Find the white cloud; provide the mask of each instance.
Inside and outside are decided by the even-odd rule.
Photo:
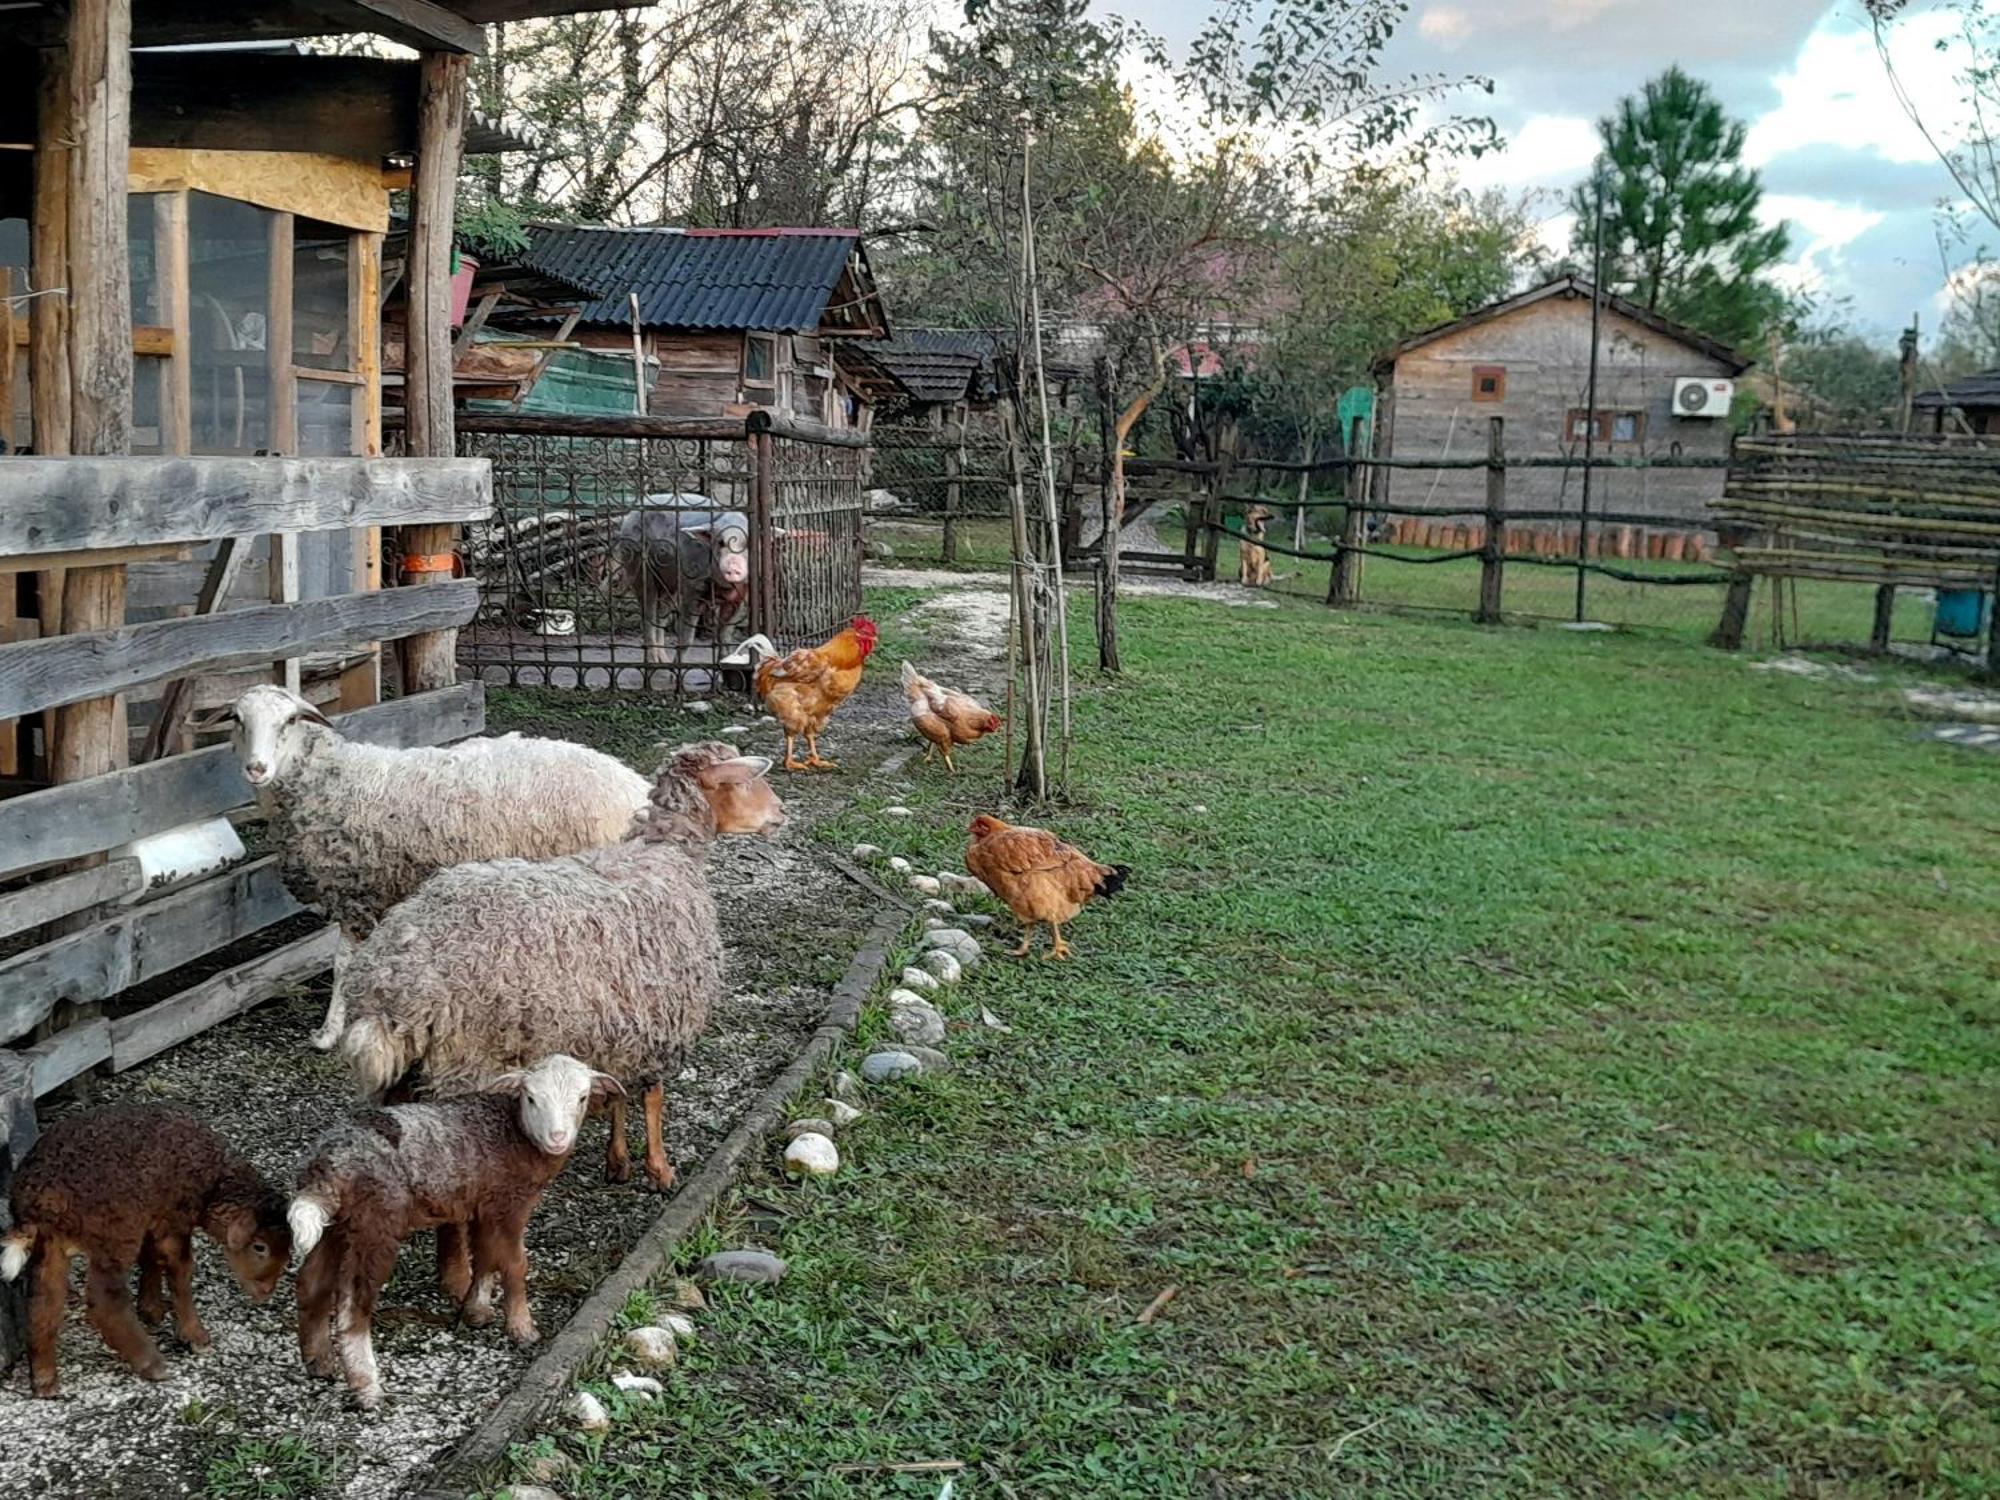
[[[1594,122],[1581,116],[1536,115],[1508,135],[1503,149],[1463,164],[1455,175],[1467,186],[1478,189],[1494,186],[1521,188],[1540,186],[1565,186],[1586,173],[1598,152],[1599,140]]]
[[[1454,6],[1430,6],[1418,19],[1418,33],[1425,38],[1449,47],[1468,38],[1473,31],[1473,19],[1465,9]]]
[[[1778,194],[1765,196],[1760,204],[1762,218],[1767,225],[1787,221],[1793,226],[1793,255],[1777,272],[1780,281],[1796,290],[1819,292],[1839,282],[1843,269],[1842,250],[1888,218],[1887,213],[1819,198]]]
[[[1933,151],[1899,105],[1870,32],[1830,15],[1811,32],[1792,67],[1773,78],[1781,102],[1751,124],[1744,159],[1758,167],[1787,152],[1822,144],[1872,151],[1893,162],[1908,163],[1935,160]],[[1959,91],[1952,80],[1963,59],[1956,50],[1938,51],[1937,44],[1952,33],[1949,14],[1925,11],[1904,19],[1890,33],[1890,53],[1906,90],[1921,108],[1939,112],[1931,128],[1949,143],[1958,135],[1948,116]]]

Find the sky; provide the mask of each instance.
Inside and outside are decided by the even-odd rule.
[[[1935,329],[1948,296],[1933,222],[1935,206],[1955,191],[1947,174],[1891,92],[1860,0],[1457,0],[1412,0],[1409,17],[1391,45],[1385,76],[1422,72],[1484,75],[1495,83],[1491,97],[1467,94],[1465,109],[1491,115],[1507,141],[1505,150],[1459,166],[1465,185],[1532,194],[1544,241],[1566,248],[1571,227],[1560,197],[1586,173],[1599,145],[1595,121],[1673,62],[1709,84],[1729,113],[1749,126],[1745,160],[1762,173],[1766,217],[1793,225],[1793,252],[1783,276],[1828,302],[1847,299],[1847,320],[1858,330],[1886,341],[1916,313],[1926,334]],[[1913,97],[1950,115],[1956,63],[1933,45],[1950,31],[1950,17],[1919,0],[1892,33],[1893,55]],[[1211,9],[1206,0],[1152,0],[1140,20],[1172,42],[1185,43]],[[1104,9],[1133,14],[1113,0]]]

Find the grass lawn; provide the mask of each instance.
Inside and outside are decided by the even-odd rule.
[[[991,960],[952,995],[954,1075],[869,1091],[836,1179],[798,1189],[761,1170],[689,1258],[723,1243],[767,1243],[793,1264],[777,1291],[719,1290],[660,1402],[625,1405],[609,1438],[542,1437],[573,1460],[556,1487],[569,1497],[938,1496],[940,1473],[840,1467],[962,1459],[955,1497],[2000,1495],[2000,813],[1991,756],[1913,740],[1887,685],[1773,675],[1673,640],[1482,630],[1452,622],[1134,600],[1122,612],[1129,675],[1080,702],[1076,800],[1050,819],[1096,855],[1136,867],[1127,894],[1076,923],[1072,964]],[[993,778],[922,776],[905,822],[859,808],[832,830],[950,869]],[[1180,1290],[1149,1325],[1138,1317],[1168,1287]]]

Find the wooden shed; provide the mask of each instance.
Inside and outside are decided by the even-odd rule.
[[[467,76],[487,23],[596,7],[593,0],[224,0],[198,7],[159,0],[74,0],[0,6],[0,40],[17,84],[0,103],[0,162],[0,260],[10,276],[0,331],[0,749],[0,1193],[34,1133],[34,1098],[99,1067],[124,1070],[325,966],[332,946],[325,928],[259,936],[299,911],[266,858],[180,875],[149,864],[147,839],[185,829],[220,830],[252,800],[225,746],[182,752],[197,683],[227,673],[291,679],[315,655],[348,664],[326,687],[348,733],[406,744],[453,740],[483,726],[479,689],[455,685],[451,635],[476,607],[476,584],[450,578],[457,527],[491,512],[487,465],[452,456],[450,280],[452,205],[467,132]],[[405,458],[380,458],[379,311],[382,285],[393,275],[410,291]],[[418,48],[414,61],[134,49],[215,45],[367,32]],[[385,269],[380,254],[392,188],[411,188],[412,230],[405,265]],[[399,642],[401,696],[378,704],[380,642]],[[399,529],[407,588],[379,576],[383,528]],[[15,1304],[0,1298],[0,1360],[12,1352]],[[144,700],[144,733],[128,734],[128,709]],[[250,598],[241,583],[254,558],[265,565]]]
[[[1583,278],[1568,274],[1403,341],[1377,361],[1377,454],[1394,459],[1471,458],[1485,453],[1489,417],[1504,417],[1508,453],[1532,458],[1582,453],[1587,427],[1594,423],[1595,455],[1614,459],[1647,456],[1727,457],[1731,432],[1726,399],[1694,416],[1675,403],[1681,381],[1728,382],[1748,368],[1751,361],[1719,342],[1617,296],[1602,297],[1595,409],[1587,410],[1591,345],[1591,287]],[[1605,470],[1596,477],[1595,508],[1657,517],[1662,531],[1705,530],[1708,505],[1721,497],[1723,472],[1719,468]],[[1446,507],[1462,502],[1469,517],[1484,508],[1484,472],[1466,471],[1386,470],[1387,502]],[[1510,504],[1540,510],[1579,509],[1581,484],[1570,470],[1525,470],[1510,483]]]
[[[573,325],[575,338],[590,348],[634,350],[650,366],[645,415],[738,418],[762,409],[840,430],[866,432],[876,399],[901,389],[893,375],[871,356],[870,346],[890,335],[888,319],[858,231],[814,228],[732,229],[632,228],[539,224],[521,261],[536,271],[590,287],[597,293]]]

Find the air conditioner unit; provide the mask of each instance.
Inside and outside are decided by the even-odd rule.
[[[1729,414],[1735,391],[1733,380],[1704,377],[1685,377],[1676,379],[1673,394],[1673,415],[1683,418],[1722,418]]]

